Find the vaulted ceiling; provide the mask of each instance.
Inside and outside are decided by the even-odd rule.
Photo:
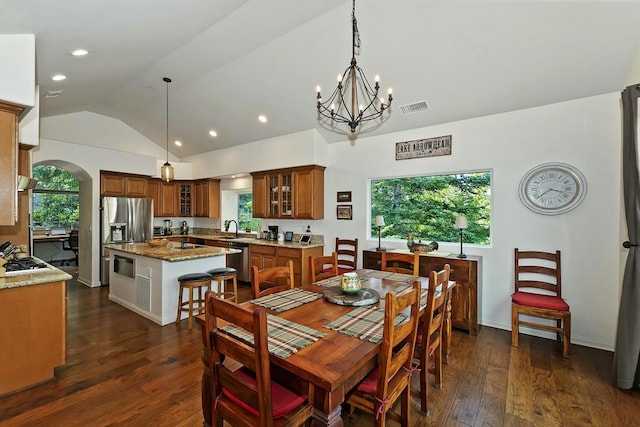
[[[85,110],[120,119],[164,148],[166,141],[166,76],[174,79],[169,88],[169,150],[179,158],[316,127],[328,142],[344,141],[349,129],[327,130],[319,124],[315,106],[315,87],[319,84],[327,96],[335,87],[337,75],[347,67],[351,58],[351,0],[302,1],[298,0],[7,0],[0,2],[0,34],[36,33],[37,77],[41,95],[40,112],[42,118]],[[636,53],[640,27],[639,1],[504,1],[358,0],[356,10],[362,45],[358,62],[371,81],[379,73],[383,89],[391,85],[395,98],[389,118],[368,136],[548,104],[622,90]],[[401,106],[426,100],[428,110],[404,115]],[[69,53],[75,48],[89,49],[89,55],[77,58]],[[59,83],[50,79],[58,72],[68,77]],[[268,116],[267,124],[257,122],[259,113]],[[49,91],[64,90],[57,97],[47,98]],[[173,144],[175,138],[184,142],[181,148]],[[218,137],[211,137],[208,130],[216,130]]]

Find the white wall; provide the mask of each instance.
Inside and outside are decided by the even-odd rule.
[[[614,346],[621,275],[619,269],[620,258],[627,253],[620,249],[621,169],[621,134],[619,94],[615,93],[531,109],[452,123],[383,136],[361,139],[353,147],[345,143],[329,145],[330,158],[325,181],[325,220],[322,226],[326,240],[333,241],[335,235],[360,238],[362,249],[377,246],[377,239],[366,241],[369,218],[367,210],[368,179],[376,178],[492,169],[492,243],[490,247],[465,247],[465,253],[483,256],[483,275],[480,324],[510,330],[510,296],[513,290],[513,251],[515,247],[534,250],[562,250],[563,294],[572,309],[572,342],[607,349]],[[588,182],[588,193],[583,203],[573,211],[559,216],[544,216],[529,211],[519,200],[517,190],[520,179],[532,167],[551,160],[572,164],[583,172]],[[452,134],[452,156],[395,161],[395,142]],[[344,190],[353,191],[354,221],[335,221],[335,193]],[[458,252],[458,245],[441,245],[445,251]],[[333,250],[330,244],[325,247],[325,253]],[[429,236],[417,236],[427,240]]]
[[[2,54],[0,57],[0,99],[24,106],[33,106],[35,103],[36,74],[35,65],[36,58],[35,53],[35,34],[6,34],[0,36],[0,51]]]

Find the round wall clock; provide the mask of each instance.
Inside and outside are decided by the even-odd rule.
[[[587,189],[587,183],[583,174],[576,168],[568,164],[553,162],[539,165],[528,171],[523,177],[519,185],[519,196],[523,204],[534,212],[547,215],[555,215],[567,212],[578,206],[585,197]]]

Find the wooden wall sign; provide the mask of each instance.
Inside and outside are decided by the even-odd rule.
[[[401,142],[396,143],[396,160],[412,159],[415,158],[440,156],[447,155],[451,155],[452,145],[452,136],[450,135],[445,136],[423,139]]]

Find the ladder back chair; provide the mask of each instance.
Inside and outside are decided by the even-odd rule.
[[[410,254],[397,252],[387,252],[386,249],[382,251],[381,258],[381,270],[384,271],[408,274],[416,276],[419,276],[419,252],[415,252]]]
[[[555,332],[558,341],[562,341],[563,348],[562,353],[565,358],[570,357],[571,332],[571,315],[569,306],[562,297],[561,264],[561,253],[558,249],[555,253],[536,251],[521,251],[516,247],[514,251],[515,270],[514,275],[515,291],[512,297],[512,347],[519,347],[519,326],[523,326]],[[555,326],[531,320],[531,321],[520,320],[521,314],[555,321]]]
[[[311,282],[314,283],[321,280],[336,276],[338,275],[337,255],[335,251],[329,256],[309,257],[309,266]]]
[[[338,274],[343,274],[343,273],[356,270],[357,266],[358,243],[358,239],[343,239],[336,237],[335,250],[338,261]]]
[[[428,415],[429,379],[429,374],[434,374],[434,386],[439,389],[442,384],[442,333],[444,325],[446,295],[450,274],[450,264],[445,264],[443,270],[437,272],[432,270],[429,275],[429,285],[426,304],[422,318],[422,323],[419,329],[416,346],[417,357],[419,361],[420,375],[420,387],[419,391],[421,411]],[[433,368],[429,365],[433,358]]]
[[[209,291],[206,295],[205,324],[205,345],[209,354],[208,364],[211,374],[212,425],[222,426],[224,421],[231,425],[256,426],[296,426],[304,424],[312,415],[312,408],[307,395],[297,393],[272,379],[270,369],[267,339],[267,321],[266,312],[261,308],[251,310],[227,300],[217,298],[214,292]],[[219,320],[240,328],[253,337],[253,344],[222,331],[218,327]],[[222,364],[225,358],[233,359],[243,366],[233,371],[230,367],[238,364]]]
[[[251,283],[252,281],[252,294],[254,299],[292,288],[294,287],[294,279],[293,260],[288,260],[285,266],[268,267],[259,270],[257,266],[252,266]]]
[[[410,426],[410,383],[412,371],[412,364],[419,318],[420,292],[420,281],[414,279],[413,284],[397,294],[391,292],[387,293],[385,299],[385,310],[382,341],[378,361],[378,365],[355,389],[347,398],[346,403],[375,415],[375,426],[385,426],[387,413],[397,399],[401,398],[401,407],[400,422],[402,426]],[[407,320],[395,326],[395,319],[402,311],[409,312]]]

